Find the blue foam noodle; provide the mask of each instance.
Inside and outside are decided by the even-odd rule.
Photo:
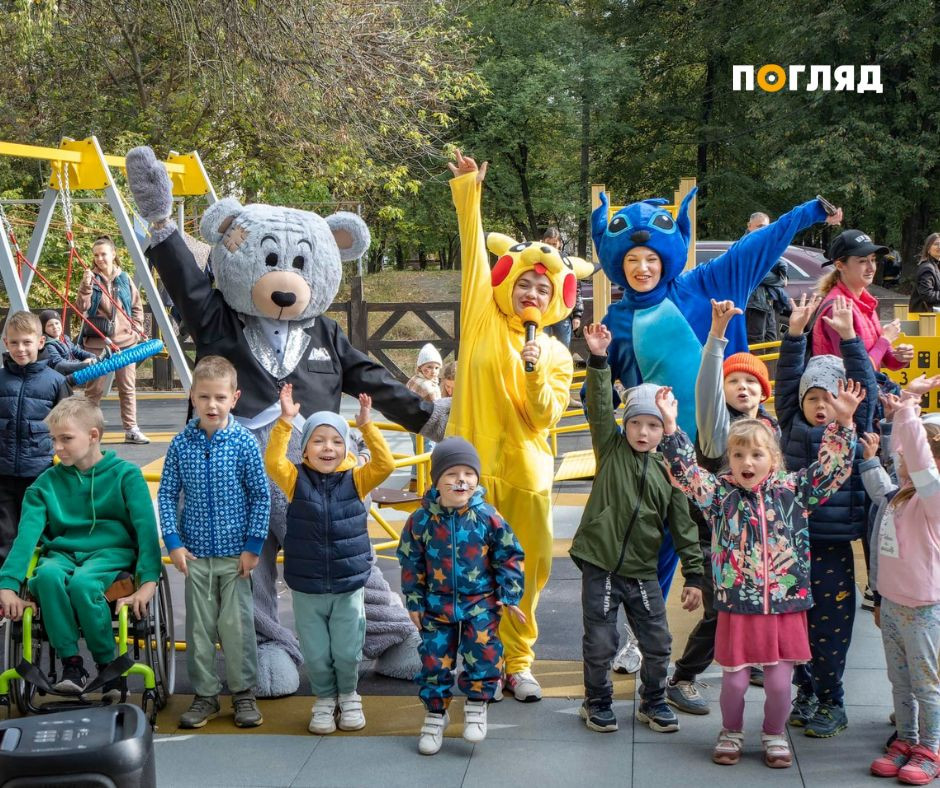
[[[82,385],[94,379],[129,365],[140,362],[163,351],[165,346],[161,339],[150,339],[133,347],[120,351],[101,361],[90,365],[72,373],[71,377],[75,384]]]

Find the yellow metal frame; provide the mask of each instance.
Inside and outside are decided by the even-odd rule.
[[[48,186],[58,191],[60,187],[60,176],[64,184],[67,167],[69,187],[73,190],[103,190],[109,185],[106,167],[126,169],[125,157],[100,154],[95,136],[79,140],[65,137],[57,148],[0,141],[0,156],[37,159],[50,162],[52,173]],[[174,196],[194,196],[214,193],[197,153],[173,154],[164,164],[171,178]]]

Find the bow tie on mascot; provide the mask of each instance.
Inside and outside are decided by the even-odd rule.
[[[141,215],[152,225],[148,253],[195,343],[197,357],[220,354],[235,364],[241,396],[232,412],[257,438],[263,452],[279,413],[279,387],[289,382],[304,415],[320,410],[339,411],[341,394],[369,393],[377,410],[409,430],[440,441],[448,417],[450,400],[424,403],[366,355],[354,348],[336,322],[323,315],[335,297],[341,278],[341,262],[361,256],[371,241],[365,223],[355,214],[340,212],[324,218],[312,212],[258,204],[243,206],[231,197],[212,204],[201,220],[201,234],[211,246],[210,263],[217,284],[214,290],[171,219],[172,193],[168,175],[149,147],[132,149],[127,156],[127,179]],[[273,484],[269,535],[253,577],[255,625],[259,643],[257,695],[266,697],[289,694],[297,690],[302,658],[294,632],[278,621],[276,556],[285,534],[287,501]],[[396,678],[411,679],[421,666],[417,653],[418,635],[396,593],[392,593],[375,563],[365,590],[367,627],[364,657],[377,659],[375,670]],[[295,429],[287,456],[295,463],[301,460],[300,434]]]
[[[626,205],[609,218],[607,195],[600,193],[601,205],[592,213],[592,236],[601,266],[609,279],[624,289],[622,300],[611,305],[602,321],[613,335],[608,353],[613,382],[619,379],[626,388],[645,382],[672,387],[679,404],[678,423],[694,442],[696,437],[695,404],[695,382],[711,321],[711,300],[731,300],[743,309],[753,292],[782,255],[796,233],[826,219],[827,212],[817,198],[793,208],[762,229],[746,234],[723,254],[690,270],[685,270],[692,226],[687,213],[697,190],[693,189],[681,202],[676,218],[663,206],[668,202],[660,197]],[[641,246],[656,253],[661,262],[661,273],[632,286],[625,269],[626,255]],[[726,356],[748,350],[744,316],[735,316],[728,325]],[[667,531],[660,557],[659,580],[667,595],[669,583],[678,560]],[[620,398],[613,392],[615,408]]]

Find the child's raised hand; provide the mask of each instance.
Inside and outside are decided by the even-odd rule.
[[[477,172],[476,181],[481,184],[484,179],[488,168],[488,162],[485,161],[481,166],[478,166],[473,158],[468,156],[463,156],[459,149],[454,150],[456,163],[448,162],[448,166],[455,178],[471,172]]]
[[[612,340],[612,336],[607,326],[597,323],[593,323],[584,327],[583,335],[589,350],[593,355],[602,356],[607,355],[607,350]]]
[[[292,396],[292,384],[284,384],[281,389],[279,395],[279,401],[281,409],[281,418],[290,423],[300,413],[300,405],[294,402]]]
[[[743,314],[742,310],[734,305],[733,301],[729,300],[717,301],[711,298],[712,316],[711,327],[710,332],[712,336],[720,339],[724,338],[728,324],[734,316]]]
[[[188,572],[187,561],[193,561],[198,560],[196,556],[191,553],[187,548],[183,547],[173,549],[169,552],[169,556],[175,568],[184,576],[188,576]]]
[[[681,598],[681,605],[684,610],[691,612],[697,609],[702,603],[702,593],[700,589],[692,587],[686,587],[682,589]]]
[[[662,416],[664,427],[664,434],[669,435],[673,434],[676,430],[677,417],[678,413],[678,403],[675,397],[673,396],[671,387],[662,387],[656,392],[655,402]]]
[[[825,323],[838,333],[841,339],[845,340],[854,339],[856,335],[854,327],[853,311],[851,305],[845,296],[840,295],[833,299],[833,305],[831,316],[827,315],[821,316]]]
[[[367,394],[362,393],[358,397],[360,408],[356,418],[356,425],[360,428],[367,424],[371,419],[372,398]]]
[[[934,389],[940,388],[940,374],[927,379],[926,374],[921,374],[920,376],[910,381],[906,387],[906,391],[921,397],[926,393]]]
[[[830,401],[836,414],[836,419],[843,427],[848,428],[853,427],[853,416],[858,406],[866,396],[866,391],[858,381],[850,380],[846,382],[840,379],[838,383],[838,396],[834,396],[829,392]]]
[[[798,301],[790,300],[791,313],[789,319],[789,325],[788,329],[791,336],[798,337],[802,335],[809,321],[821,302],[821,295],[814,293],[807,300],[807,294],[803,293]]]
[[[885,420],[892,421],[894,415],[900,406],[901,404],[901,399],[899,396],[889,392],[879,394],[879,399],[882,404],[885,416]]]
[[[880,441],[880,434],[873,432],[867,432],[859,436],[859,440],[863,446],[863,458],[867,460],[877,457]]]

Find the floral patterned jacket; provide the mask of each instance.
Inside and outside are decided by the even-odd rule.
[[[712,475],[697,464],[693,445],[681,430],[665,437],[661,448],[676,484],[702,512],[712,527],[712,569],[715,589],[714,606],[717,610],[746,614],[780,614],[805,610],[813,606],[810,585],[810,553],[808,523],[810,512],[825,502],[849,477],[857,439],[855,429],[833,423],[826,428],[816,461],[802,471],[792,473],[776,472],[751,491],[737,486],[730,475]]]

